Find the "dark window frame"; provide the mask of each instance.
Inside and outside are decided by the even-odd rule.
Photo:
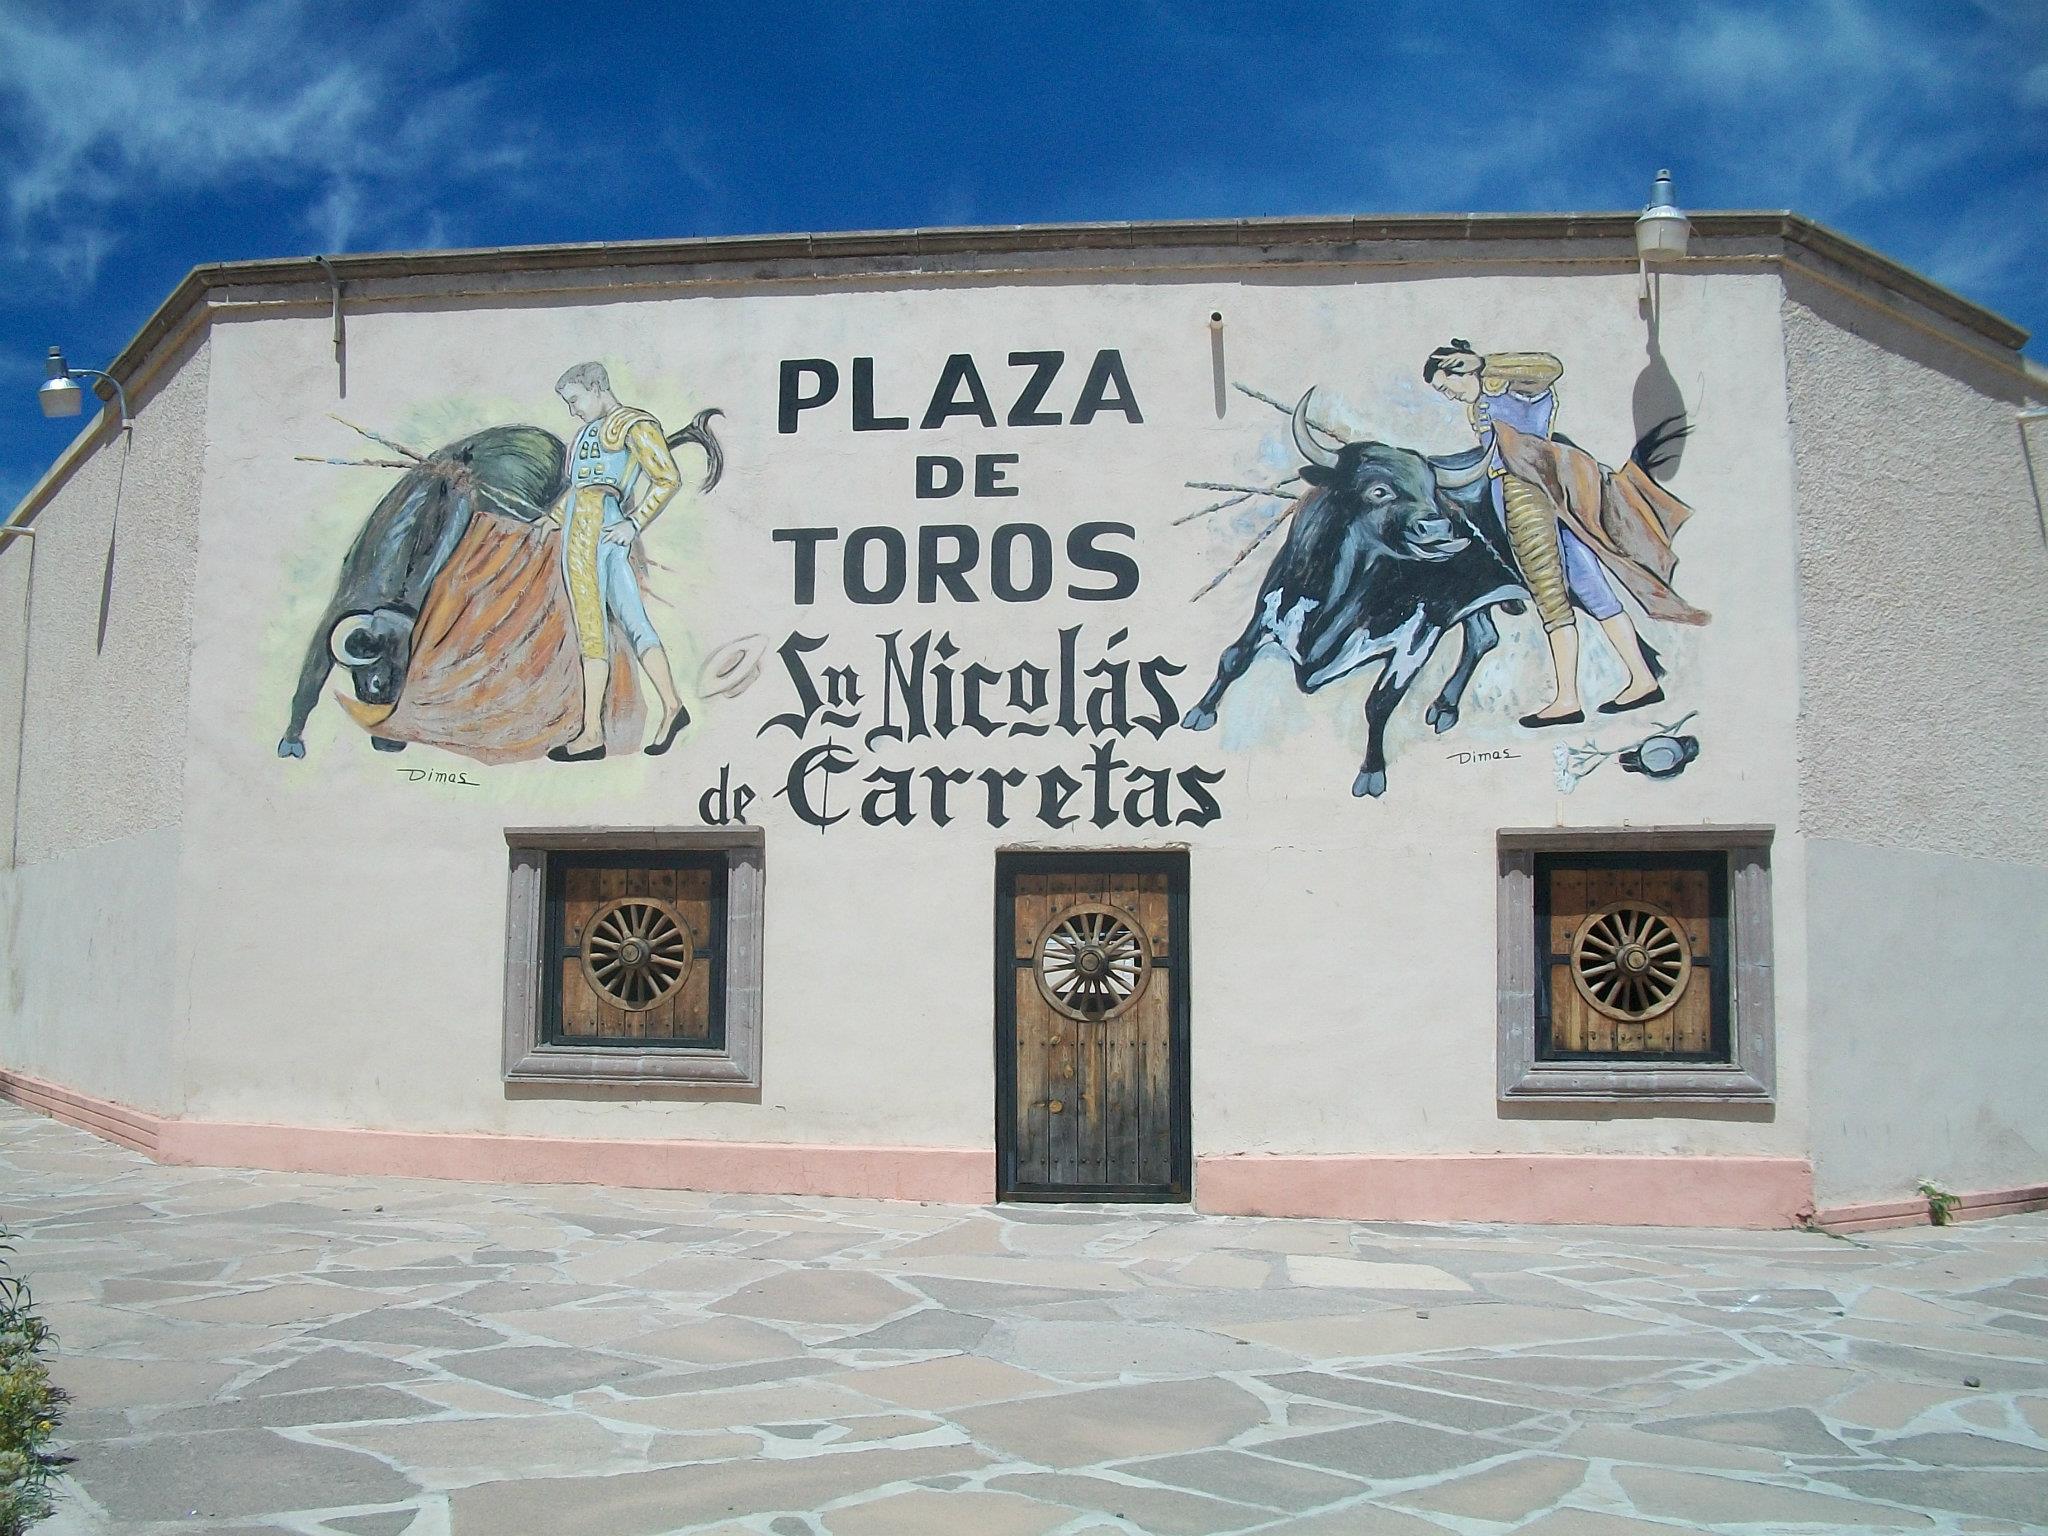
[[[1772,827],[1700,825],[1669,827],[1503,829],[1497,836],[1497,1095],[1500,1102],[1606,1103],[1648,1101],[1773,1104],[1776,1090],[1773,937],[1770,867]],[[1727,866],[1727,929],[1719,949],[1728,980],[1728,1054],[1723,1061],[1639,1059],[1636,1055],[1545,1057],[1539,1049],[1539,990],[1547,987],[1547,940],[1539,945],[1536,925],[1537,857],[1551,852],[1652,857],[1670,852],[1719,853]]]
[[[758,827],[508,828],[509,876],[502,1075],[508,1089],[613,1085],[674,1097],[756,1096],[760,1088],[765,907],[765,836]],[[559,986],[560,906],[551,909],[550,892],[560,890],[551,866],[592,856],[639,863],[685,855],[722,862],[725,884],[721,941],[715,945],[714,982],[721,982],[722,1040],[681,1044],[655,1040],[549,1036],[547,995],[552,965]]]

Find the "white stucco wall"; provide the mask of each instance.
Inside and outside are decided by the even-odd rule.
[[[1817,839],[1808,844],[1810,907],[1826,917],[1813,925],[1811,945],[1813,1129],[1818,1197],[1822,1205],[1908,1197],[1924,1178],[1953,1193],[2040,1185],[2048,1175],[2048,1117],[2042,1110],[2042,1084],[2048,1077],[2048,1015],[2027,971],[2048,948],[2048,867],[2017,862]]]
[[[878,684],[884,632],[949,631],[966,661],[1054,663],[1059,629],[1080,623],[1091,656],[1120,627],[1125,658],[1171,657],[1178,708],[1192,704],[1248,614],[1274,539],[1199,603],[1189,599],[1253,537],[1260,504],[1173,526],[1215,496],[1184,480],[1269,480],[1296,467],[1283,416],[1236,393],[1217,419],[1208,316],[1223,311],[1228,376],[1289,398],[1310,385],[1356,428],[1435,453],[1471,444],[1462,416],[1419,380],[1420,360],[1453,334],[1487,349],[1549,349],[1566,361],[1559,426],[1611,463],[1635,440],[1632,400],[1649,359],[1632,277],[1429,273],[1355,281],[1329,270],[823,289],[773,284],[591,303],[458,304],[352,313],[347,401],[337,401],[324,315],[217,323],[195,620],[179,939],[182,1109],[200,1118],[441,1129],[987,1147],[993,1132],[989,920],[997,847],[1192,846],[1194,1150],[1804,1152],[1804,861],[1796,837],[1776,849],[1781,1085],[1775,1113],[1636,1109],[1504,1116],[1495,1103],[1495,829],[1507,826],[1794,822],[1797,805],[1794,546],[1777,277],[1762,273],[1665,279],[1661,352],[1698,423],[1672,487],[1698,511],[1679,538],[1681,590],[1715,617],[1704,629],[1645,625],[1672,665],[1669,707],[1538,736],[1513,721],[1542,702],[1534,619],[1509,620],[1453,734],[1435,739],[1420,721],[1455,647],[1446,644],[1397,716],[1387,796],[1352,799],[1369,673],[1303,699],[1277,655],[1261,660],[1226,700],[1214,732],[1124,737],[1119,758],[1223,770],[1221,819],[1206,827],[1044,827],[1020,801],[1008,827],[988,827],[968,785],[952,825],[804,827],[775,796],[803,742],[761,724],[793,700],[777,660],[742,698],[699,700],[689,686],[701,655],[741,634],[830,636],[814,665],[848,664]],[[330,698],[314,712],[303,762],[276,757],[293,679],[347,543],[394,473],[297,463],[294,454],[375,454],[330,412],[424,449],[495,422],[574,427],[551,390],[563,367],[604,360],[623,398],[678,426],[700,407],[725,408],[726,483],[654,526],[654,612],[699,720],[669,757],[485,768],[427,748],[379,756]],[[505,1094],[498,1077],[507,826],[690,824],[721,763],[762,793],[768,890],[764,1085],[759,1104]],[[1052,597],[1030,604],[950,602],[855,605],[824,561],[816,603],[796,605],[780,526],[1036,521],[1054,533],[1098,517],[1135,524],[1141,588],[1118,604]],[[1004,411],[1011,351],[1062,347],[1070,359],[1046,404],[1069,410],[1089,359],[1119,348],[1146,421],[856,434],[846,416],[852,358],[875,357],[880,411],[918,416],[949,353],[972,353]],[[1661,784],[1605,767],[1562,795],[1549,753],[1560,741],[1618,747],[1693,709],[1704,752],[1682,778]],[[1090,741],[964,734],[863,755],[839,794],[879,763],[1082,769]],[[915,455],[1018,453],[1010,500],[915,500]],[[775,424],[778,359],[836,360],[841,397],[784,436]],[[1588,703],[1610,696],[1618,677],[1587,627]],[[467,769],[475,787],[408,782],[402,769]]]
[[[2039,767],[2048,753],[2048,551],[2021,449],[2018,381],[1918,331],[1805,283],[1789,289],[1786,335],[1800,520],[1802,826],[1811,842],[1812,975],[1814,1158],[1821,1202],[1906,1195],[1921,1177],[1952,1189],[1998,1188],[2048,1179],[2048,1134],[2037,1087],[2048,1075],[2048,1013],[2037,984],[2048,883],[2048,790]]]
[[[11,570],[9,624],[26,660],[25,696],[9,676],[7,735],[20,711],[18,798],[12,760],[6,763],[13,867],[0,874],[0,914],[7,946],[8,986],[0,1021],[0,1063],[86,1091],[155,1110],[174,1104],[172,958],[187,739],[186,710],[191,606],[211,354],[203,339],[134,396],[131,439],[109,432],[41,510],[35,522],[32,593],[27,541],[1,556]]]

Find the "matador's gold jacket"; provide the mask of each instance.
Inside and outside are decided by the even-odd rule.
[[[681,478],[659,422],[649,411],[623,406],[584,426],[569,449],[567,463],[568,484],[552,515],[556,523],[593,511],[602,511],[601,526],[609,526],[628,516],[643,532],[680,489]]]

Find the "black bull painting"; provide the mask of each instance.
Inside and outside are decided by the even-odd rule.
[[[1292,660],[1298,688],[1310,694],[1375,662],[1383,663],[1364,705],[1369,744],[1352,786],[1354,796],[1380,796],[1387,786],[1385,728],[1413,682],[1452,626],[1462,630],[1462,650],[1453,671],[1426,712],[1425,721],[1440,734],[1457,723],[1464,693],[1480,661],[1499,643],[1493,610],[1520,615],[1529,597],[1487,486],[1486,449],[1439,457],[1371,440],[1330,448],[1307,419],[1313,389],[1294,408],[1294,439],[1306,462],[1298,474],[1311,488],[1296,504],[1282,546],[1265,572],[1249,623],[1221,652],[1214,681],[1181,722],[1190,731],[1212,728],[1225,693],[1265,647],[1276,647]],[[1673,417],[1642,436],[1625,467],[1638,502],[1686,425]],[[1557,443],[1593,469],[1604,500],[1614,477],[1561,437]],[[1697,623],[1706,616],[1675,602],[1664,616]],[[1682,519],[1683,505],[1661,494],[1669,529]],[[1646,645],[1650,666],[1662,673],[1660,658]]]
[[[277,755],[305,757],[304,728],[334,667],[346,668],[357,704],[386,711],[398,703],[409,679],[419,618],[480,509],[520,526],[540,523],[564,487],[566,448],[561,438],[539,427],[512,425],[487,428],[421,457],[378,502],[343,558],[336,587],[310,639]],[[671,448],[694,442],[708,457],[701,492],[715,486],[723,470],[723,456],[709,423],[721,411],[703,410],[687,427],[666,435]],[[406,743],[372,734],[373,747],[398,752]]]

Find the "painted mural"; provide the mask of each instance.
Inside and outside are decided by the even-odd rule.
[[[1293,663],[1297,687],[1311,694],[1374,663],[1381,664],[1363,705],[1369,741],[1351,788],[1355,796],[1380,796],[1387,789],[1386,727],[1411,686],[1451,630],[1460,633],[1457,663],[1424,715],[1438,734],[1453,728],[1473,672],[1500,641],[1496,615],[1540,620],[1550,665],[1542,699],[1518,721],[1527,732],[1580,725],[1588,718],[1580,692],[1579,613],[1591,618],[1626,670],[1626,683],[1594,712],[1618,716],[1665,702],[1663,658],[1640,636],[1616,589],[1618,583],[1654,620],[1698,626],[1710,617],[1677,595],[1673,539],[1692,511],[1657,478],[1690,426],[1678,415],[1654,424],[1617,467],[1606,466],[1555,428],[1562,361],[1544,352],[1481,353],[1455,338],[1425,359],[1421,375],[1439,394],[1462,406],[1475,447],[1434,457],[1396,444],[1347,438],[1317,415],[1312,387],[1288,411],[1301,468],[1272,487],[1191,483],[1285,502],[1197,599],[1207,594],[1284,524],[1286,533],[1261,582],[1246,626],[1220,653],[1213,682],[1182,721],[1192,731],[1213,728],[1225,694],[1263,650],[1278,649]],[[1698,754],[1696,737],[1688,749],[1651,751],[1651,777],[1672,777]],[[1286,410],[1275,397],[1239,386],[1244,393]]]
[[[1555,787],[1564,793],[1608,763],[1649,780],[1679,776],[1700,754],[1693,713],[1667,709],[1667,658],[1636,626],[1708,622],[1675,588],[1675,540],[1691,511],[1662,481],[1690,427],[1682,410],[1655,421],[1618,463],[1604,463],[1557,428],[1564,362],[1544,351],[1482,353],[1456,338],[1422,361],[1410,427],[1449,402],[1471,446],[1432,454],[1341,425],[1357,418],[1314,386],[1292,399],[1235,386],[1279,415],[1258,441],[1274,483],[1185,482],[1233,494],[1184,516],[1166,516],[1157,484],[1096,507],[1067,497],[1033,504],[1023,452],[934,453],[897,434],[963,428],[1085,428],[1089,459],[1113,466],[1148,420],[1121,350],[1101,348],[1082,374],[1056,349],[947,357],[925,397],[888,393],[874,358],[785,357],[773,364],[775,441],[792,453],[893,449],[917,517],[844,526],[797,510],[841,501],[770,500],[781,521],[760,530],[777,563],[762,612],[788,606],[789,628],[731,638],[703,655],[690,702],[754,694],[742,729],[786,758],[692,762],[684,789],[707,822],[744,820],[755,805],[814,827],[1038,823],[1049,828],[1203,826],[1223,815],[1225,766],[1198,760],[1230,692],[1262,653],[1284,657],[1303,696],[1371,669],[1354,797],[1387,792],[1390,722],[1440,649],[1450,653],[1420,724],[1440,736],[1459,725],[1475,675],[1510,640],[1475,699],[1492,728],[1552,736]],[[326,692],[380,753],[429,746],[487,765],[667,755],[692,724],[666,638],[651,616],[647,530],[672,507],[719,486],[725,458],[708,408],[678,431],[616,395],[602,362],[565,370],[554,388],[575,429],[494,425],[426,451],[345,421],[378,455],[308,461],[398,473],[355,536],[307,645],[278,756],[304,758],[307,721]],[[1186,700],[1205,673],[1143,642],[1148,541],[1247,501],[1275,508],[1193,598],[1219,590],[1279,534],[1243,621],[1197,700]],[[990,604],[1061,612],[1040,630],[1009,622],[995,645],[965,630]],[[1278,745],[1257,700],[1239,696],[1229,752]],[[1525,757],[1494,735],[1453,757],[1507,763]],[[810,618],[822,606],[875,624]],[[933,613],[929,624],[903,624],[900,609]],[[1581,630],[1604,657],[1581,658]]]
[[[540,426],[490,427],[427,453],[361,427],[351,428],[397,457],[341,460],[300,455],[315,462],[404,471],[372,511],[342,561],[340,576],[307,648],[278,756],[304,757],[304,727],[335,667],[346,670],[349,690],[334,696],[380,751],[395,752],[419,742],[492,764],[544,757],[563,762],[595,761],[619,749],[664,754],[690,721],[644,599],[649,567],[641,536],[684,487],[674,452],[689,445],[706,458],[698,493],[711,492],[723,473],[723,456],[710,422],[723,411],[712,407],[672,434],[650,413],[619,401],[602,363],[585,361],[562,373],[555,390],[579,428],[569,443]],[[751,680],[745,649],[721,654],[720,692]],[[655,698],[652,720],[637,680],[643,674]]]

